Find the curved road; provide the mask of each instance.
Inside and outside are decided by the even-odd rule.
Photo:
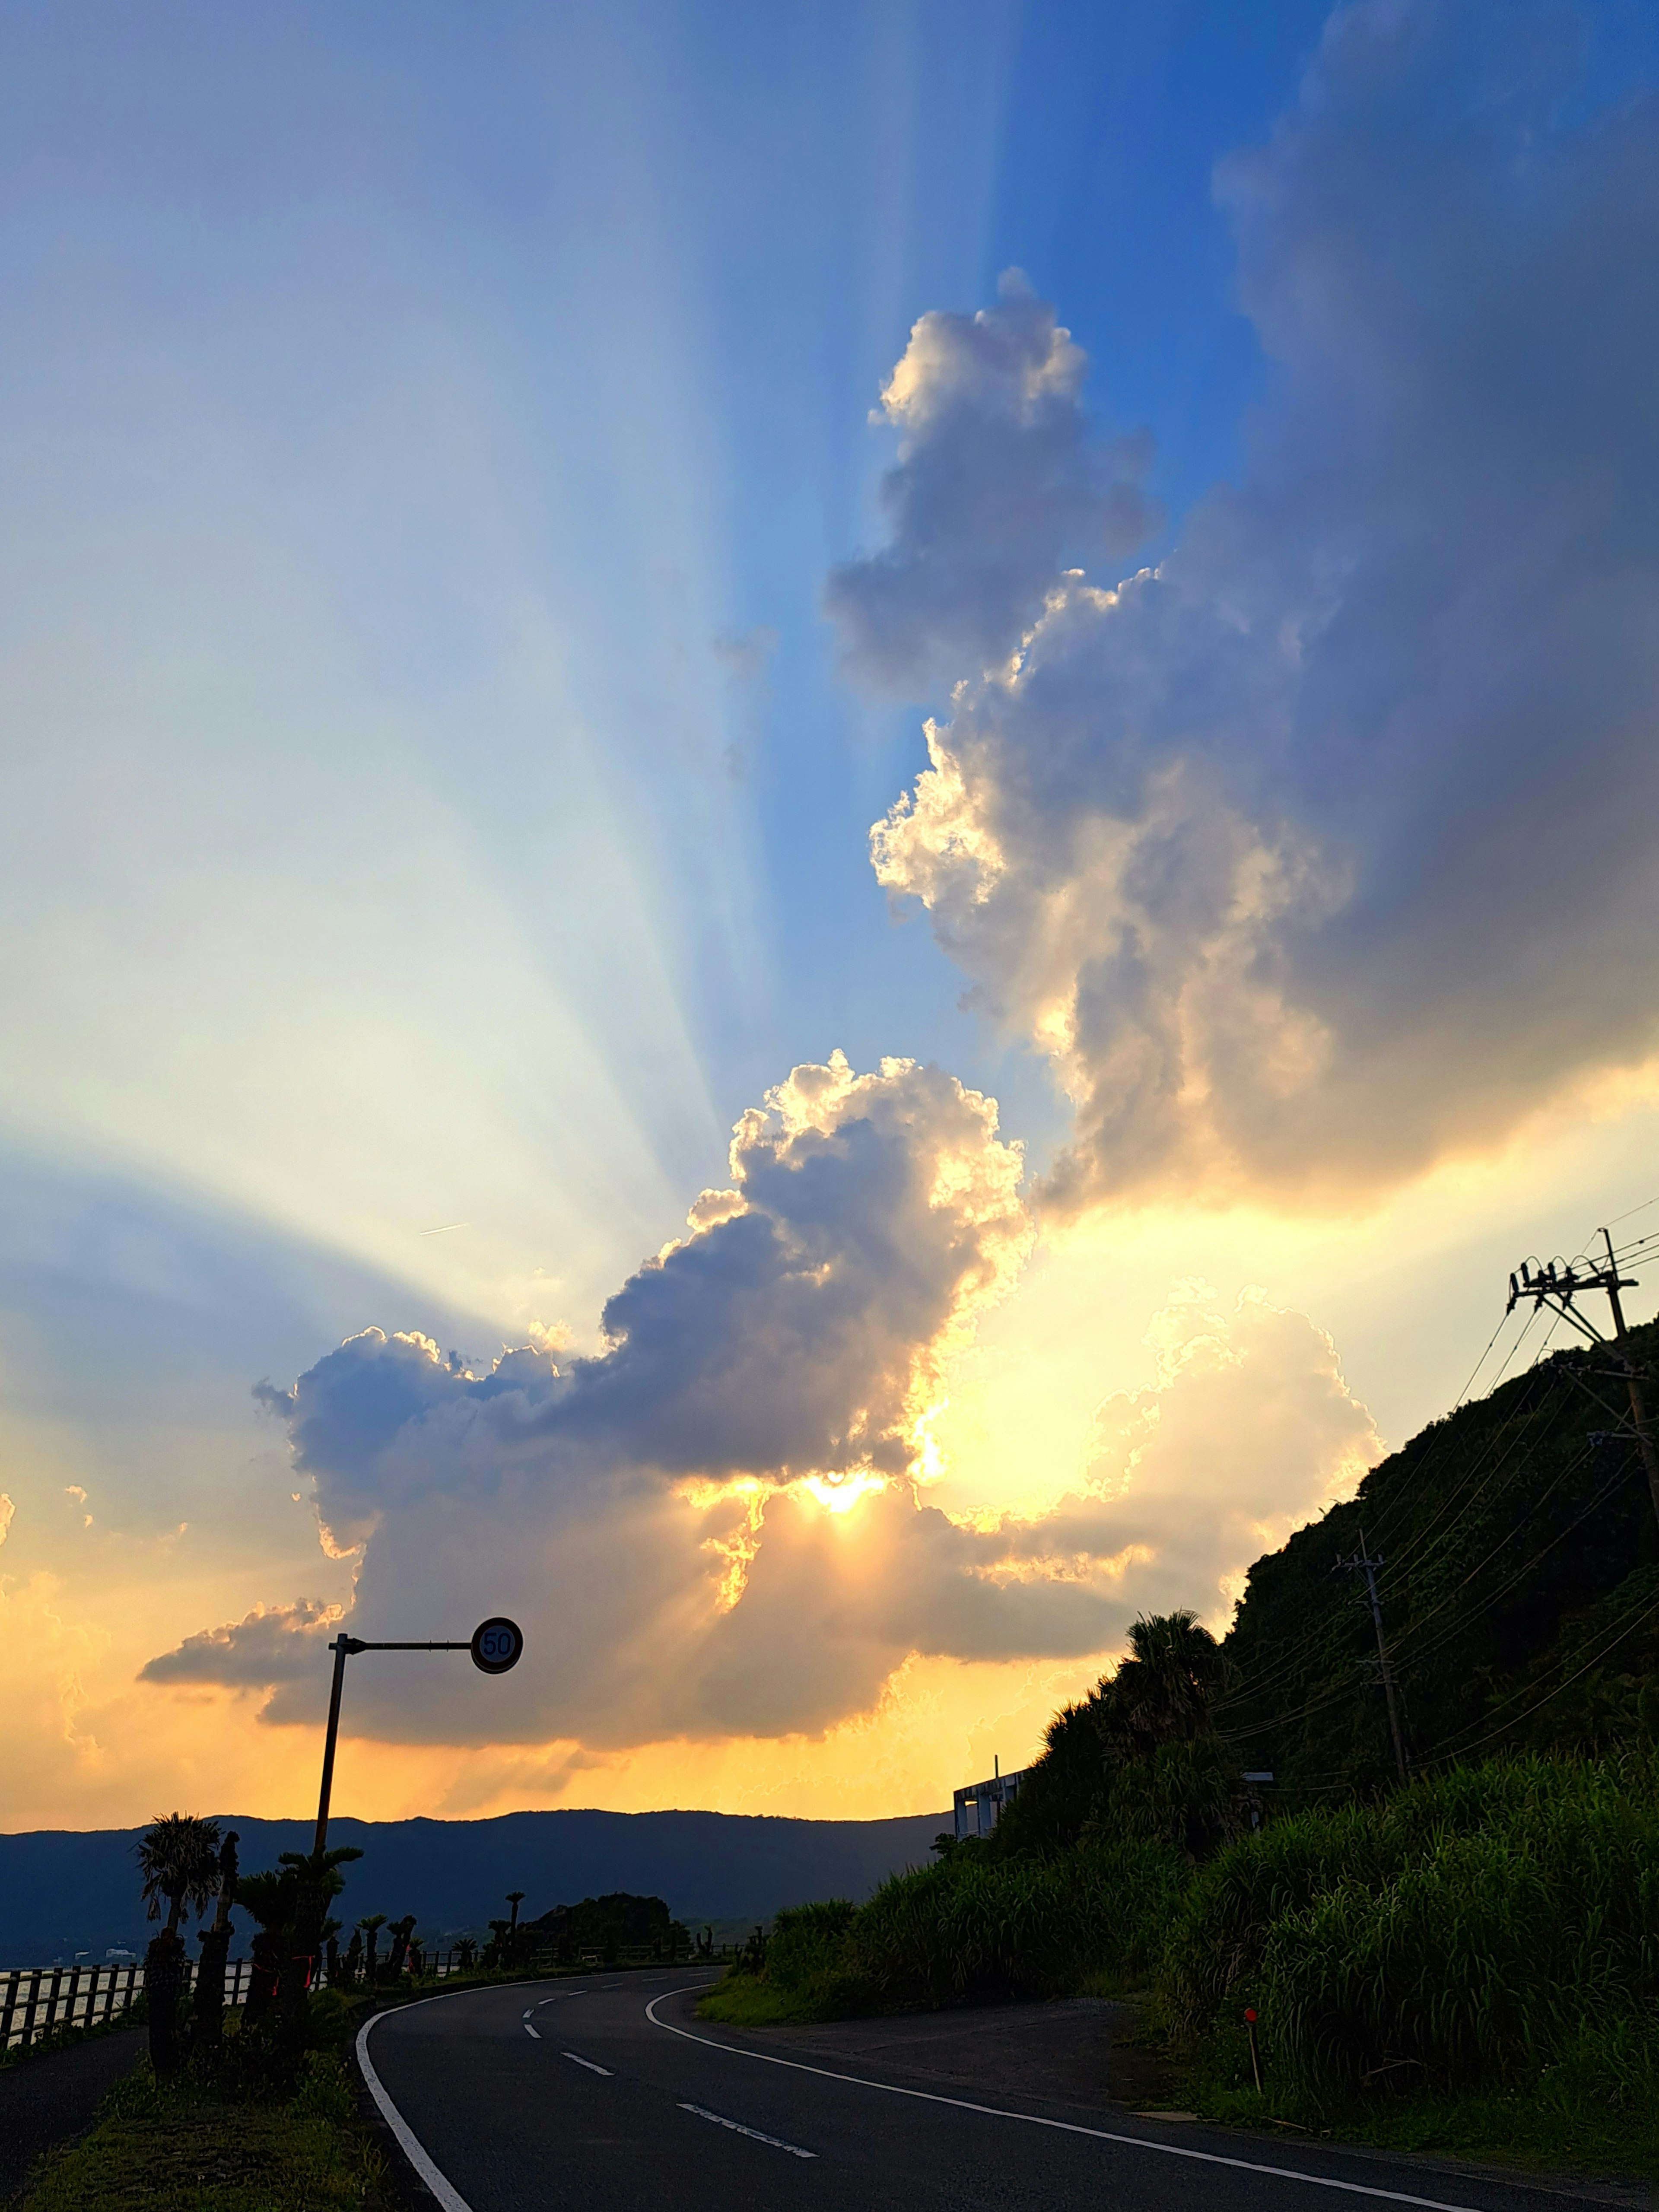
[[[1132,2113],[1024,2094],[945,2095],[933,2078],[793,2051],[799,2047],[695,2020],[696,1994],[709,1979],[706,1968],[475,1990],[379,2014],[362,2029],[357,2050],[372,2094],[444,2212],[609,2212],[617,2207],[720,2212],[770,2205],[869,2212],[927,2207],[1107,2207],[1122,2212],[1377,2212],[1389,2204],[1444,2208],[1444,2212],[1543,2212],[1562,2195],[1423,2165],[1137,2118]]]

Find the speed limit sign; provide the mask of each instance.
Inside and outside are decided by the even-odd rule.
[[[474,1666],[491,1675],[505,1674],[516,1665],[524,1650],[523,1632],[515,1622],[505,1617],[494,1617],[483,1622],[474,1632],[469,1648]]]

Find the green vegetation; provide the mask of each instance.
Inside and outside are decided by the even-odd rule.
[[[1524,2148],[1528,2131],[1559,2158],[1568,2148],[1659,2172],[1659,1759],[1633,1753],[1617,1760],[1576,1762],[1531,1757],[1452,1771],[1375,1804],[1296,1814],[1233,1846],[1193,1875],[1159,1963],[1158,1990],[1164,2022],[1218,2111],[1240,2118],[1268,2110],[1277,2116],[1446,2144],[1448,2130],[1482,2146]],[[1247,2005],[1257,2012],[1267,2097],[1255,2097],[1243,2016]]]
[[[314,2000],[309,2026],[313,2045],[300,2060],[297,2081],[279,2080],[270,2072],[269,2043],[229,2022],[222,2044],[210,2059],[201,2055],[173,2076],[159,2076],[145,2064],[112,2091],[90,2135],[47,2160],[24,2198],[23,2212],[326,2212],[332,2207],[375,2207],[384,2203],[385,2158],[356,2118],[354,2090],[343,2054],[351,2018],[343,2001]]]
[[[579,1963],[585,1955],[594,1954],[608,1966],[627,1958],[668,1960],[691,1955],[693,1940],[661,1898],[616,1892],[573,1905],[556,1906],[538,1919],[524,1923],[490,1923],[496,1937],[485,1954],[487,1963],[526,1964],[537,1958],[566,1966]]]
[[[1217,1644],[1188,1613],[1138,1623],[1124,1663],[1049,1725],[1044,1751],[989,1839],[939,1842],[938,1863],[890,1880],[861,1909],[834,1903],[781,1914],[768,1950],[727,1975],[703,2010],[737,2024],[1066,1992],[1142,1990],[1147,2018],[1184,2077],[1182,2098],[1216,2118],[1286,2123],[1405,2148],[1659,2172],[1659,1535],[1607,1354],[1563,1353],[1428,1430],[1368,1475],[1358,1495],[1252,1568],[1231,1631]],[[1418,1778],[1397,1786],[1370,1614],[1334,1561],[1363,1536],[1384,1556],[1379,1590]],[[1659,1324],[1636,1333],[1632,1349],[1644,1364],[1659,1349]],[[1258,2015],[1253,2061],[1245,2013]]]
[[[1352,1553],[1362,1533],[1385,1559],[1378,1586],[1412,1756],[1419,1767],[1486,1759],[1504,1750],[1537,1750],[1573,1756],[1613,1752],[1659,1736],[1659,1538],[1613,1357],[1589,1347],[1564,1351],[1429,1427],[1367,1475],[1352,1503],[1340,1504],[1254,1565],[1224,1650],[1234,1681],[1216,1705],[1216,1721],[1246,1765],[1275,1771],[1277,1802],[1312,1804],[1392,1785],[1392,1760],[1371,1626],[1350,1577],[1332,1572],[1336,1552]],[[1659,1323],[1632,1332],[1630,1352],[1645,1370],[1659,1360]]]

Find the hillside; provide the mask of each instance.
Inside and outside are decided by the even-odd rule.
[[[1216,1724],[1248,1765],[1274,1771],[1279,1802],[1328,1801],[1393,1777],[1394,1766],[1372,1624],[1361,1577],[1334,1565],[1364,1540],[1385,1561],[1376,1578],[1411,1761],[1417,1769],[1513,1748],[1613,1750],[1659,1731],[1659,1533],[1628,1419],[1625,1386],[1612,1353],[1589,1346],[1562,1352],[1427,1428],[1367,1474],[1353,1503],[1340,1505],[1255,1565],[1224,1647],[1237,1684],[1215,1706]],[[1659,1358],[1659,1323],[1632,1332],[1632,1351],[1645,1370]]]
[[[423,1932],[483,1930],[511,1888],[526,1893],[526,1917],[598,1893],[624,1890],[662,1896],[684,1922],[767,1919],[780,1907],[825,1893],[862,1899],[888,1875],[924,1859],[947,1814],[868,1821],[831,1821],[675,1811],[629,1814],[593,1809],[516,1813],[486,1820],[331,1821],[330,1844],[362,1848],[344,1900],[354,1919],[378,1911],[393,1917],[413,1911]],[[132,1867],[137,1830],[0,1834],[0,1964],[46,1964],[118,1945],[140,1950],[149,1936]],[[261,1820],[232,1814],[218,1816],[239,1832],[245,1871],[274,1864],[278,1851],[310,1848],[311,1822]]]

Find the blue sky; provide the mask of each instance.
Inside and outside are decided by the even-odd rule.
[[[1259,339],[1285,300],[1255,202],[1217,203],[1218,163],[1323,126],[1300,91],[1327,7],[28,8],[0,26],[0,684],[13,810],[5,836],[0,1091],[0,1486],[15,1504],[0,1586],[58,1625],[5,1821],[132,1815],[129,1793],[202,1771],[253,1726],[242,1676],[171,1705],[131,1686],[140,1662],[252,1607],[349,1601],[358,1565],[319,1553],[313,1492],[251,1387],[289,1384],[362,1328],[418,1329],[485,1364],[508,1342],[600,1347],[600,1309],[727,1172],[731,1126],[798,1063],[914,1058],[990,1094],[1039,1175],[1094,1125],[1103,1062],[1065,1074],[1006,941],[988,951],[877,884],[868,833],[926,765],[921,716],[951,713],[948,680],[879,696],[850,681],[823,605],[826,576],[884,542],[880,485],[899,444],[879,398],[921,316],[987,309],[1015,266],[1088,354],[1088,437],[1151,431],[1160,522],[1123,571],[1209,541],[1217,484],[1261,485],[1300,434],[1319,368]],[[1509,1083],[1557,1050],[1571,1102],[1540,1128],[1499,1115],[1478,1141],[1473,1075],[1391,1164],[1358,1134],[1340,1195],[1288,1195],[1260,1127],[1239,1138],[1243,1180],[1219,1198],[1198,1166],[1047,1218],[1025,1275],[998,1257],[1000,1306],[955,1314],[943,1497],[959,1514],[1040,1511],[1084,1480],[1098,1402],[1190,1385],[1231,1328],[1269,1364],[1285,1347],[1238,1295],[1253,1283],[1334,1347],[1345,1379],[1310,1489],[1259,1504],[1250,1542],[1444,1405],[1488,1333],[1485,1285],[1516,1258],[1639,1200],[1654,1121],[1644,1051],[1608,1017],[1584,1039],[1527,1030],[1513,975],[1472,969],[1468,988],[1515,1042]],[[1513,73],[1401,92],[1401,164],[1484,145],[1516,100],[1537,100],[1542,142],[1593,146],[1604,117],[1632,132],[1623,201],[1638,205],[1647,142],[1629,121],[1659,66],[1653,11],[1609,1],[1515,17]],[[566,1712],[541,1767],[469,1742],[427,1770],[465,1802],[667,1802],[691,1722],[611,1716],[598,1778],[582,1783]],[[1382,1043],[1344,1080],[1413,1085],[1448,1033],[1399,1017],[1417,940],[1372,897],[1384,957],[1287,953],[1309,1005],[1364,1004]],[[980,1756],[977,1711],[1030,1734],[1061,1674],[1022,1675],[1017,1632],[961,1650],[945,1768]],[[723,1749],[722,1802],[810,1802],[832,1757]],[[143,1771],[72,1744],[143,1711],[161,1748]],[[901,1727],[868,1811],[930,1802]],[[311,1756],[297,1719],[264,1739],[271,1810]],[[1401,185],[1402,299],[1435,234]],[[1614,833],[1587,824],[1562,860],[1582,880]],[[1240,298],[1239,226],[1258,240],[1253,313]],[[1308,787],[1308,835],[1351,835]],[[1012,755],[985,755],[984,791],[1012,788]],[[1356,777],[1348,798],[1380,820],[1394,799]],[[1476,223],[1449,167],[1446,226]],[[1206,1512],[1170,1474],[1167,1515]]]

